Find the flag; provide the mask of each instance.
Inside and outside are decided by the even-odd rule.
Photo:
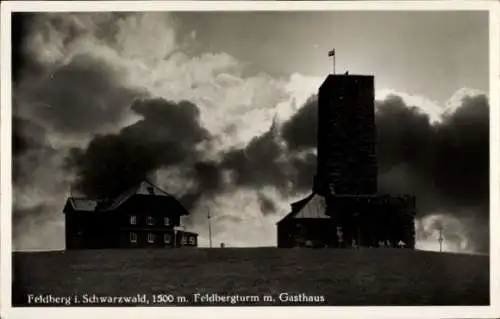
[[[328,52],[328,57],[334,56],[335,54],[335,49],[332,49],[332,50]]]

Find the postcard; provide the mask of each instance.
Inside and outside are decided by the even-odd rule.
[[[486,1],[308,2],[295,1],[35,2],[2,2],[1,204],[2,318],[100,317],[141,318],[245,317],[300,318],[494,318],[499,316],[499,166],[499,3]]]

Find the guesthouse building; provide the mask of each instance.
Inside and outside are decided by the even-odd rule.
[[[95,199],[68,197],[63,210],[65,217],[65,241],[67,250],[78,249],[131,248],[157,248],[196,247],[198,243],[198,235],[193,232],[186,231],[181,224],[181,217],[189,215],[188,211],[183,207],[179,201],[170,194],[147,181],[143,181],[115,198],[109,199]]]

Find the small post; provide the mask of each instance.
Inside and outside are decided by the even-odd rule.
[[[439,226],[439,238],[440,252],[442,252],[442,245],[444,238],[443,240],[442,229],[443,231],[442,226]]]
[[[209,247],[212,248],[212,240],[211,223],[211,219],[210,210],[208,206],[207,209],[207,217],[208,221],[209,237]]]

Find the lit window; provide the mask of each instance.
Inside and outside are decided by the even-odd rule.
[[[155,241],[155,234],[151,233],[148,233],[148,243],[154,243]]]
[[[137,221],[136,218],[136,217],[137,216],[134,215],[130,216],[130,224],[135,225]]]
[[[191,236],[189,239],[189,241],[190,245],[194,245],[192,246],[196,245],[196,241],[194,236]]]
[[[132,231],[129,235],[129,239],[131,243],[137,243],[137,234],[133,232]]]
[[[169,234],[164,234],[164,243],[170,244],[171,242],[171,235]]]
[[[164,224],[165,226],[169,226],[170,224],[170,219],[167,217],[165,217],[164,220]]]
[[[152,216],[148,216],[147,219],[147,221],[148,225],[152,225],[154,224],[154,220]]]

